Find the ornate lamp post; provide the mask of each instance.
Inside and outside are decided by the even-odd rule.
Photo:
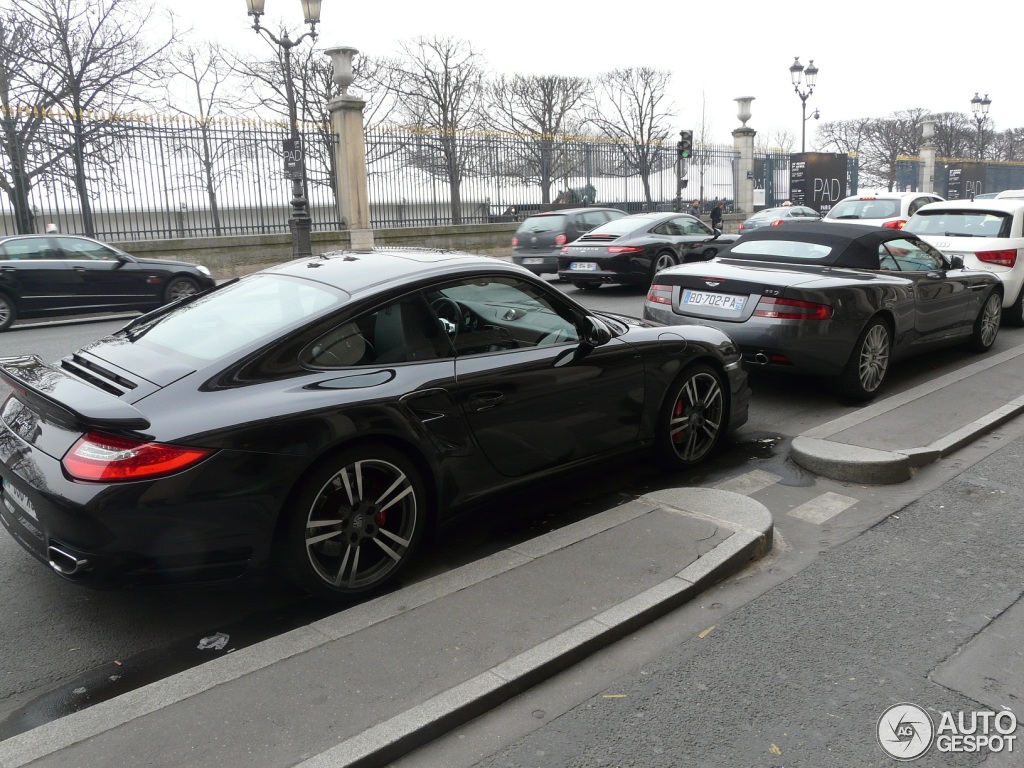
[[[819,71],[812,59],[806,69],[796,56],[793,65],[789,68],[794,89],[802,103],[802,120],[801,153],[805,152],[806,126],[807,117],[806,110],[806,101],[813,92],[816,84],[816,78]],[[802,90],[801,85],[805,81],[807,90]],[[818,114],[816,109],[815,115],[816,119]]]
[[[310,30],[293,41],[285,30],[279,38],[260,25],[260,18],[264,12],[265,0],[247,0],[248,14],[253,17],[253,28],[257,33],[262,34],[279,47],[283,53],[286,96],[289,116],[290,147],[286,147],[286,160],[293,185],[292,208],[289,223],[293,238],[293,259],[312,255],[310,232],[311,228],[311,219],[303,185],[304,169],[304,158],[297,122],[297,109],[291,65],[291,50],[308,37],[315,42],[317,36],[316,25],[320,19],[321,0],[301,0],[305,23],[309,24]]]
[[[978,134],[977,151],[977,161],[983,160],[983,128],[988,116],[989,109],[991,102],[987,93],[984,98],[980,98],[977,91],[971,101],[972,112],[977,125]]]

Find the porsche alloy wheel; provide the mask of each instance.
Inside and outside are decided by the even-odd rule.
[[[888,372],[891,353],[891,333],[886,322],[880,319],[874,319],[863,331],[856,344],[841,378],[841,387],[845,394],[857,400],[867,400],[873,398],[879,390]]]
[[[662,270],[675,265],[676,261],[672,253],[667,251],[663,251],[657,255],[652,266],[651,276],[652,282],[655,275]]]
[[[336,598],[355,597],[378,589],[394,578],[408,562],[423,534],[425,518],[423,485],[415,468],[404,455],[384,446],[368,446],[343,452],[313,473],[296,500],[287,553],[293,575],[301,585],[318,595]]]
[[[687,369],[675,383],[662,418],[663,431],[661,436],[663,453],[676,466],[691,466],[700,462],[713,450],[726,430],[727,408],[723,379],[719,373],[708,365],[696,365]]]

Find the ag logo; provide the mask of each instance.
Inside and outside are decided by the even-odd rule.
[[[896,704],[887,709],[878,720],[877,737],[881,747],[889,756],[901,761],[913,760],[925,754],[931,746],[934,734],[934,725],[929,715],[921,708],[913,704]]]

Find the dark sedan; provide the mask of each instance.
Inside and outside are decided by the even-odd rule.
[[[738,232],[742,234],[768,226],[779,226],[787,222],[816,221],[821,219],[821,215],[813,209],[805,206],[782,206],[762,209],[738,225]]]
[[[0,331],[6,330],[17,319],[43,318],[114,311],[148,311],[161,305],[212,287],[215,283],[208,269],[196,264],[171,260],[136,257],[90,238],[69,235],[49,234],[0,238]]]
[[[397,252],[343,253],[290,262],[150,313],[51,366],[34,357],[0,358],[0,378],[13,387],[0,416],[0,513],[5,527],[25,548],[63,577],[95,583],[231,578],[278,563],[283,573],[321,597],[349,597],[377,589],[399,574],[432,525],[474,508],[486,497],[552,474],[638,449],[653,449],[677,469],[698,463],[747,418],[749,390],[737,348],[724,333],[708,327],[666,329],[635,319],[591,313],[521,267],[484,257],[413,250]]]
[[[614,283],[649,286],[657,272],[668,267],[686,262],[708,260],[737,239],[737,235],[716,234],[710,227],[694,216],[677,213],[643,213],[623,217],[600,226],[563,248],[558,260],[558,275],[580,289],[598,288],[602,284]]]
[[[667,324],[698,324],[721,328],[737,342],[748,364],[781,370],[838,376],[842,393],[863,401],[877,395],[893,360],[952,344],[967,342],[980,353],[993,345],[1000,325],[1003,286],[991,272],[964,269],[961,256],[947,257],[910,232],[848,224],[793,223],[749,233],[712,263],[674,267],[659,274],[645,301],[644,318]]]

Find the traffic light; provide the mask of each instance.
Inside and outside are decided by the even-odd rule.
[[[693,142],[693,132],[689,130],[683,130],[679,132],[681,138],[678,147],[678,155],[680,159],[687,159],[692,156]]]

